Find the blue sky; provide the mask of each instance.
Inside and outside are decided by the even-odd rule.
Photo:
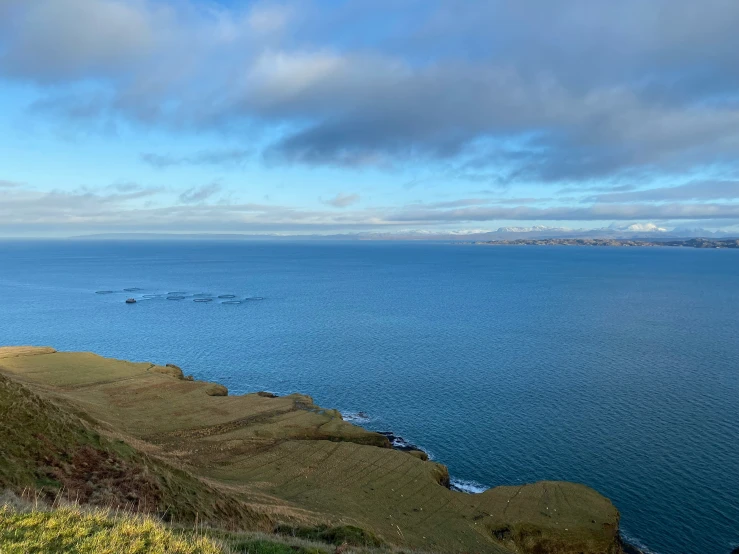
[[[0,0],[0,236],[71,235],[106,232],[306,233],[419,230],[431,232],[539,225],[590,228],[652,223],[659,226],[739,230],[739,4],[732,0],[626,0],[617,3],[601,0],[364,1],[58,0]]]

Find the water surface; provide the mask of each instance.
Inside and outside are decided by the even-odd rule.
[[[197,377],[225,383],[233,393],[261,390],[308,393],[321,405],[367,416],[366,427],[391,431],[426,449],[460,480],[487,486],[556,479],[584,482],[611,498],[621,511],[623,532],[658,554],[727,554],[739,539],[739,252],[664,248],[493,247],[419,243],[145,242],[40,242],[0,241],[0,344],[50,345],[62,350],[90,350],[110,357],[178,364]],[[134,306],[123,303],[130,295],[139,300]]]

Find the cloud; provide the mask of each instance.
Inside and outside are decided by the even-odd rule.
[[[270,35],[281,32],[285,30],[294,14],[293,10],[289,7],[285,5],[273,5],[262,3],[253,6],[247,17],[248,27],[255,33],[263,35]]]
[[[739,199],[739,181],[702,181],[700,182],[693,182],[671,187],[662,187],[629,192],[615,192],[597,195],[586,199],[586,201],[607,203],[655,201],[659,202],[668,201],[703,200],[732,200]]]
[[[179,156],[175,156],[167,154],[145,153],[141,153],[141,160],[147,164],[158,169],[162,169],[174,166],[191,165],[195,165],[234,166],[242,164],[251,157],[252,153],[250,149],[225,149],[223,150],[214,150],[202,151],[191,155]]]
[[[18,182],[14,181],[4,180],[0,179],[0,189],[6,188],[14,188],[18,187],[23,186],[23,183]]]
[[[281,3],[263,2],[243,8],[188,0],[174,3],[155,0],[4,0],[0,36],[0,78],[36,83],[40,88],[35,114],[105,128],[100,122],[120,122],[178,132],[216,131],[263,147],[264,159],[271,163],[397,169],[412,164],[455,165],[459,178],[502,183],[555,182],[568,183],[625,177],[686,174],[708,167],[736,168],[739,151],[739,71],[734,54],[739,50],[739,4],[733,0],[656,0],[588,3],[584,0],[481,1],[464,5],[452,0],[402,5],[359,0],[329,10],[324,2]],[[163,166],[199,162],[186,157],[146,154],[148,163]]]
[[[490,199],[470,198],[462,199],[447,201],[415,204],[411,207],[425,209],[435,209],[454,208],[484,205],[490,204],[495,201]]]
[[[218,183],[212,183],[203,186],[190,188],[179,195],[179,201],[185,204],[195,204],[204,202],[220,192],[222,191],[222,186]]]
[[[340,193],[331,199],[324,201],[324,204],[332,206],[336,208],[345,208],[359,202],[360,198],[359,194],[344,194]]]
[[[427,210],[419,209],[399,212],[390,215],[388,219],[395,222],[420,223],[454,223],[506,220],[541,221],[597,221],[670,220],[719,219],[739,217],[739,204],[690,204],[674,203],[672,204],[623,204],[595,205],[587,207],[557,207],[541,208],[520,206],[512,207],[495,207],[469,208],[453,210]]]
[[[117,0],[40,0],[33,2],[23,2],[19,0],[5,0],[4,10],[10,13],[0,28],[6,34],[2,42],[6,47],[0,56],[0,71],[11,76],[46,82],[62,79],[85,78],[93,74],[105,74],[112,70],[127,68],[151,54],[155,46],[157,13],[142,9],[142,1],[124,2]]]
[[[630,203],[545,207],[526,205],[479,204],[475,199],[409,205],[401,208],[372,206],[353,210],[348,204],[341,210],[330,208],[324,210],[304,209],[294,206],[246,202],[236,200],[226,203],[208,201],[222,191],[218,183],[192,188],[178,196],[170,190],[129,183],[117,183],[96,189],[82,188],[72,191],[41,191],[22,186],[0,189],[0,232],[41,234],[45,232],[70,235],[94,232],[129,231],[152,232],[158,231],[179,232],[341,232],[403,228],[423,229],[455,225],[463,228],[467,225],[490,221],[492,227],[503,221],[520,221],[533,222],[558,221],[599,222],[608,221],[633,223],[655,221],[663,228],[668,221],[683,221],[695,226],[714,227],[733,225],[739,218],[739,203]]]

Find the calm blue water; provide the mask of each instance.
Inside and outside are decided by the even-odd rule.
[[[234,393],[258,390],[309,393],[323,406],[369,414],[368,427],[394,432],[428,449],[455,477],[485,485],[514,484],[544,479],[583,481],[611,498],[621,511],[623,532],[661,554],[726,554],[739,543],[739,252],[678,249],[629,249],[500,247],[391,243],[59,242],[0,242],[0,343],[50,345],[63,350],[87,350],[121,358],[179,364],[197,377],[222,382]],[[130,307],[122,302],[126,297],[179,291],[265,297],[239,305],[148,299]],[[144,289],[134,294],[95,295],[96,290],[121,290],[129,286]]]

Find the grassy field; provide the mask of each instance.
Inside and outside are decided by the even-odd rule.
[[[298,394],[274,399],[265,395],[213,396],[213,384],[186,379],[179,368],[111,360],[87,353],[62,353],[47,349],[0,349],[0,417],[12,418],[14,428],[0,427],[0,486],[30,487],[51,492],[62,489],[93,505],[134,506],[178,522],[197,521],[229,530],[290,531],[298,537],[326,539],[327,534],[357,530],[367,547],[393,547],[441,552],[487,552],[618,553],[618,512],[608,500],[586,486],[559,482],[544,482],[518,487],[497,487],[477,496],[454,492],[442,485],[449,479],[445,467],[390,448],[385,437],[344,422],[338,412],[316,406],[310,397]],[[80,475],[94,475],[94,479],[81,480]]]

